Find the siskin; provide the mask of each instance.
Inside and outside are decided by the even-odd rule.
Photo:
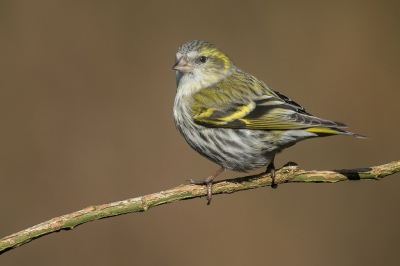
[[[176,55],[176,62],[172,70],[176,70],[177,90],[173,110],[175,125],[190,146],[204,157],[221,166],[218,171],[201,181],[188,180],[193,184],[207,185],[207,204],[210,204],[212,195],[212,182],[215,177],[227,169],[240,172],[244,172],[261,167],[267,166],[266,172],[272,176],[272,188],[277,187],[274,182],[275,174],[274,158],[277,153],[305,139],[335,135],[346,135],[361,138],[365,137],[338,128],[348,127],[344,124],[316,117],[305,111],[303,107],[282,94],[269,88],[264,82],[236,67],[228,56],[211,43],[198,40],[193,40],[181,45]]]

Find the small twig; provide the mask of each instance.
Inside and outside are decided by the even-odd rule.
[[[177,201],[206,196],[207,194],[206,187],[197,185],[180,185],[180,186],[164,191],[139,197],[102,205],[88,207],[82,210],[58,217],[0,239],[0,254],[12,249],[16,248],[42,236],[62,230],[69,230],[74,228],[79,225],[92,221],[119,215],[135,212],[142,212],[156,206]],[[276,172],[275,183],[279,184],[293,182],[314,182],[333,183],[341,181],[356,180],[378,180],[386,176],[391,175],[400,171],[400,160],[388,164],[367,168],[327,171],[309,171],[301,170],[296,166],[288,166],[281,169]],[[216,182],[213,186],[213,194],[228,194],[244,190],[259,188],[271,185],[271,179],[269,174],[262,173],[257,175],[243,177]]]

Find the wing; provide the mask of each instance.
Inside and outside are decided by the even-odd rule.
[[[293,107],[297,108],[297,111],[304,114],[312,116],[310,113],[306,112],[306,110],[300,105],[291,99],[287,97],[281,93],[277,91],[274,90],[274,93],[282,100],[286,103],[292,106]]]
[[[211,127],[236,128],[266,130],[278,130],[299,129],[321,127],[347,127],[345,124],[315,117],[305,111],[305,109],[295,102],[282,94],[272,90],[261,81],[252,76],[243,78],[239,74],[239,77],[230,77],[210,87],[204,89],[198,92],[194,95],[191,107],[192,115],[195,122],[204,126]],[[243,75],[246,73],[238,73]]]

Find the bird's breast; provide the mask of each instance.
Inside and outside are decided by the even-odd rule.
[[[175,99],[174,104],[173,112],[175,125],[178,130],[183,134],[185,130],[195,129],[196,125],[194,121],[191,114],[191,110],[190,106],[192,101],[190,95],[187,95],[183,94],[178,91]]]

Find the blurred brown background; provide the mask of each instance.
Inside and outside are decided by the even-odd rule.
[[[219,168],[192,151],[173,126],[172,109],[175,93],[175,73],[171,70],[177,48],[190,39],[203,39],[214,43],[229,55],[237,65],[301,104],[314,115],[348,123],[351,131],[369,136],[369,141],[347,137],[334,137],[305,141],[287,150],[277,157],[276,165],[280,166],[290,160],[298,163],[301,168],[324,170],[373,166],[399,160],[400,34],[400,5],[398,1],[265,1],[261,3],[232,1],[0,1],[0,156],[0,238],[57,216],[69,213],[91,205],[108,203],[163,190],[182,184],[188,178],[201,179]],[[215,197],[209,207],[204,198],[164,205],[139,214],[131,214],[89,223],[72,230],[46,236],[1,256],[0,265],[143,265],[399,265],[400,178],[399,173],[378,182],[358,181],[335,184],[285,184],[274,190],[268,188]],[[219,180],[243,175],[227,172],[220,176]]]

